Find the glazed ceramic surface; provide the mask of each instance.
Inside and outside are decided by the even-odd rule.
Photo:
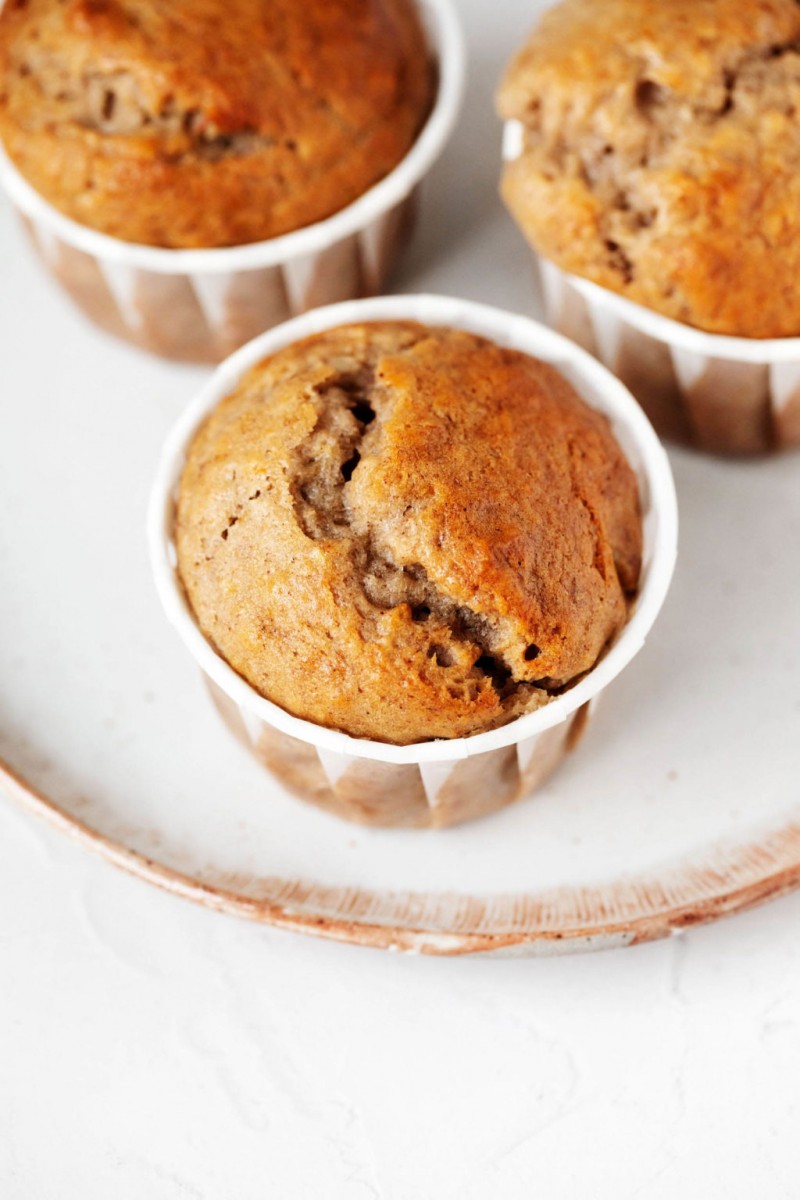
[[[149,576],[143,526],[150,475],[164,431],[197,383],[193,372],[168,372],[101,342],[86,373],[83,345],[41,355],[21,324],[9,351],[15,362],[15,404],[3,396],[2,550],[0,739],[4,758],[67,815],[99,834],[97,845],[129,867],[221,907],[358,940],[451,951],[578,939],[629,940],[665,932],[672,922],[710,915],[732,892],[755,896],[781,886],[800,861],[800,814],[796,785],[800,700],[797,618],[800,560],[789,548],[800,537],[800,491],[796,458],[743,466],[683,455],[672,458],[682,505],[682,552],[672,596],[644,651],[619,681],[576,754],[536,799],[464,828],[436,833],[361,831],[285,796],[218,724],[196,669],[161,614]]]
[[[163,437],[206,377],[204,370],[164,364],[98,333],[76,315],[28,255],[8,207],[0,210],[1,333],[0,404],[0,754],[29,787],[4,776],[8,801],[29,804],[126,868],[181,894],[248,917],[369,944],[448,953],[595,947],[650,938],[776,894],[800,880],[800,621],[800,458],[792,453],[771,461],[723,462],[684,452],[672,453],[681,514],[681,553],[672,593],[643,652],[611,689],[578,751],[535,799],[472,825],[439,832],[360,830],[309,808],[283,793],[219,724],[195,667],[162,615],[150,578],[144,528],[148,494]],[[521,241],[496,197],[501,131],[490,110],[488,79],[511,44],[498,33],[491,66],[452,145],[431,179],[425,214],[398,288],[458,295],[541,317],[541,309]],[[459,197],[459,221],[452,220],[453,196]]]

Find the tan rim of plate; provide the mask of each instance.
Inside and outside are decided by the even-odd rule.
[[[561,888],[535,893],[478,897],[454,894],[380,892],[270,877],[258,879],[221,874],[217,883],[204,882],[162,864],[107,837],[64,810],[0,759],[0,787],[12,800],[122,870],[164,890],[214,910],[272,926],[339,941],[392,950],[446,956],[486,953],[544,954],[638,944],[665,937],[691,926],[743,911],[800,887],[800,823],[792,822],[752,843],[716,850],[703,865],[667,867],[655,879],[632,878],[593,888]]]

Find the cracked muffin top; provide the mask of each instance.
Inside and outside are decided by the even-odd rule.
[[[411,147],[430,110],[433,83],[431,62],[414,0],[152,0],[8,0],[0,13],[0,139],[19,170],[43,197],[74,220],[123,240],[173,248],[228,246],[268,239],[325,218],[354,201],[396,166]]]
[[[800,4],[792,0],[564,0],[547,12],[507,72],[499,93],[499,113],[524,125],[522,156],[505,166],[504,198],[535,249],[566,270],[590,279],[656,311],[711,332],[762,338],[800,335],[800,29]]]
[[[193,440],[181,478],[174,525],[180,578],[199,626],[218,652],[259,692],[296,716],[361,737],[401,744],[481,733],[537,708],[591,669],[623,624],[639,579],[642,537],[637,482],[604,417],[587,406],[555,368],[465,332],[410,323],[383,322],[337,328],[284,348],[254,368],[204,422]]]

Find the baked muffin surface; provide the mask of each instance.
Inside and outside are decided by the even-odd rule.
[[[181,480],[174,527],[180,577],[199,626],[221,655],[258,691],[297,716],[359,736],[400,744],[479,733],[533,710],[591,668],[627,619],[627,598],[636,590],[641,562],[641,526],[636,479],[602,416],[589,408],[553,367],[467,333],[399,321],[337,328],[282,349],[251,370],[195,434]]]
[[[432,66],[414,0],[123,0],[8,0],[0,15],[0,139],[19,170],[45,199],[75,220],[123,240],[175,248],[236,245],[270,238],[323,219],[351,203],[394,168],[410,149],[431,108]]]
[[[800,5],[790,0],[595,0],[565,0],[547,12],[506,73],[498,98],[500,114],[524,125],[524,153],[505,167],[502,194],[534,248],[566,270],[590,279],[656,311],[711,332],[761,338],[800,335],[800,31]]]

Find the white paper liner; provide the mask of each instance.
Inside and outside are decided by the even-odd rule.
[[[800,338],[767,340],[730,338],[701,332],[649,311],[590,282],[568,274],[549,261],[539,260],[546,314],[549,323],[594,354],[631,389],[661,435],[716,454],[761,454],[800,445]]]
[[[380,292],[407,238],[412,224],[418,186],[442,150],[452,130],[460,108],[465,78],[465,48],[453,0],[417,0],[438,70],[437,95],[431,115],[411,150],[393,171],[351,205],[318,224],[263,242],[221,249],[172,250],[124,242],[78,224],[51,206],[27,183],[0,148],[0,181],[24,218],[43,261],[86,314],[104,328],[152,352],[183,361],[217,362],[264,330],[310,308]]]
[[[590,355],[562,336],[526,318],[462,300],[420,294],[350,302],[310,312],[260,336],[225,362],[178,422],[164,448],[151,498],[148,522],[150,550],[156,585],[167,615],[212,685],[218,704],[230,726],[289,787],[343,815],[373,824],[442,825],[469,818],[511,802],[538,786],[565,754],[583,730],[591,703],[641,648],[667,593],[676,557],[677,511],[673,482],[666,454],[641,409],[621,383]],[[178,580],[172,532],[175,498],[186,452],[198,425],[252,365],[286,344],[341,324],[373,320],[415,320],[426,324],[462,328],[554,363],[591,405],[607,414],[616,436],[638,476],[644,521],[644,556],[640,592],[627,625],[597,666],[573,687],[538,710],[500,728],[471,737],[398,746],[354,738],[294,717],[255,692],[210,646],[195,623]]]

